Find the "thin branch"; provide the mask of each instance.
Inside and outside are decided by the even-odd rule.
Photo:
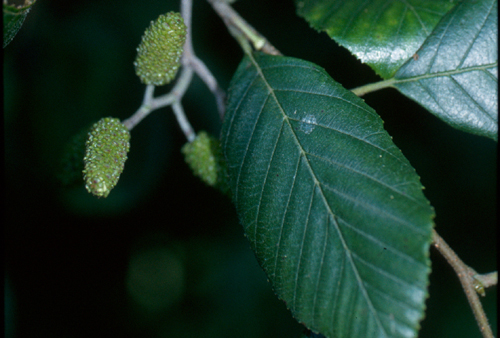
[[[238,31],[241,34],[253,45],[254,49],[260,51],[273,55],[282,55],[269,41],[242,18],[226,1],[220,0],[208,0],[216,12],[221,17],[231,33],[234,35],[234,30]]]
[[[155,86],[150,85],[146,86],[144,97],[142,104],[136,112],[129,118],[123,121],[126,127],[131,131],[134,127],[154,110],[171,105],[178,122],[187,139],[191,142],[194,138],[195,134],[184,112],[181,101],[192,80],[194,71],[203,79],[209,88],[215,95],[219,111],[222,117],[225,109],[224,104],[225,94],[218,85],[216,80],[205,65],[194,54],[192,45],[191,30],[192,0],[182,0],[181,5],[181,14],[187,29],[186,41],[183,47],[184,51],[181,60],[182,67],[180,75],[177,79],[174,86],[170,92],[154,99],[153,95]]]
[[[169,93],[165,94],[154,99],[151,103],[152,109],[156,109],[170,105],[177,101],[181,100],[188,88],[192,80],[193,74],[193,70],[189,67],[182,67],[181,74],[177,80],[175,85]]]
[[[150,113],[151,109],[151,102],[153,98],[153,95],[155,87],[154,85],[147,85],[146,88],[142,104],[138,110],[129,118],[123,121],[123,123],[127,128],[128,130],[132,130],[135,126],[137,124],[145,117]]]
[[[191,24],[192,0],[182,0],[181,5],[181,13],[183,17],[185,25],[187,26],[187,35],[184,48],[183,61],[183,65],[187,67],[192,67],[197,75],[201,78],[215,97],[219,115],[222,121],[225,110],[225,92],[219,86],[215,78],[203,62],[195,55],[192,43],[192,28]]]
[[[209,89],[215,97],[218,110],[221,120],[223,119],[225,111],[225,93],[219,86],[215,78],[204,63],[200,59],[193,55],[189,59],[189,65],[193,68],[195,72],[205,83]]]
[[[192,13],[192,0],[182,0],[181,3],[181,14],[183,18],[184,24],[185,24],[187,28],[187,32],[186,39],[184,47],[184,54],[194,55],[192,44],[192,27],[191,23]]]
[[[187,119],[180,101],[177,101],[173,103],[172,107],[175,115],[177,119],[178,123],[181,128],[181,129],[188,140],[190,142],[194,141],[196,135],[188,120]]]
[[[445,258],[455,271],[461,283],[473,312],[482,334],[484,338],[494,338],[492,331],[485,313],[474,286],[474,278],[477,274],[474,270],[461,261],[460,259],[444,240],[439,236],[435,230],[433,230],[433,244]]]
[[[193,70],[188,67],[182,67],[181,74],[177,80],[175,85],[169,93],[157,98],[153,98],[153,94],[155,86],[151,85],[146,86],[143,102],[137,111],[129,118],[123,121],[123,123],[130,131],[147,116],[153,111],[160,108],[168,106],[177,101],[181,100],[191,81],[193,74]]]
[[[192,137],[192,129],[186,117],[180,117],[185,113],[180,102],[188,87],[192,79],[193,71],[203,80],[215,97],[219,114],[222,120],[225,110],[225,93],[219,86],[215,78],[203,62],[195,55],[192,44],[192,0],[181,0],[181,14],[187,28],[187,32],[183,55],[181,59],[182,67],[181,74],[171,92],[157,98],[153,98],[154,86],[147,86],[141,107],[129,118],[123,121],[129,130],[133,129],[134,127],[154,110],[167,106],[172,105],[178,121],[183,124],[181,127],[189,141]],[[234,11],[228,3],[217,0],[208,0],[217,12],[223,19],[232,34],[236,36],[243,47],[248,53],[247,41],[251,42],[256,50],[261,50],[269,54],[280,55],[280,52],[273,46],[259,33]]]
[[[358,96],[362,96],[368,93],[382,89],[390,87],[393,87],[393,84],[397,81],[393,78],[390,79],[373,83],[365,85],[352,89],[351,90],[354,94]]]

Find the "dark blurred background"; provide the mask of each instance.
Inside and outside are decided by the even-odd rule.
[[[133,71],[135,52],[144,29],[160,14],[179,9],[178,1],[85,1],[39,0],[32,9],[19,33],[4,50],[4,119],[6,192],[5,233],[6,271],[5,275],[6,331],[8,337],[299,337],[303,327],[295,322],[283,303],[275,297],[247,242],[230,201],[217,191],[206,186],[190,173],[180,153],[180,147],[186,142],[169,108],[155,111],[133,130],[129,158],[119,183],[107,199],[98,199],[87,193],[82,185],[63,188],[57,177],[64,146],[78,131],[106,115],[126,119],[141,105],[144,88]],[[454,130],[394,90],[389,89],[367,95],[365,99],[382,117],[389,132],[420,175],[427,196],[436,210],[436,229],[463,260],[481,273],[497,270],[496,233],[497,144],[491,140]],[[281,1],[240,0],[233,6],[284,54],[317,63],[346,88],[353,88],[379,79],[371,70],[333,42],[324,33],[318,34],[296,15],[292,1],[285,7]],[[426,317],[419,337],[481,337],[456,275],[441,256],[431,249],[432,269]],[[196,53],[203,59],[225,90],[242,56],[241,51],[206,1],[194,1],[193,40]],[[182,103],[195,129],[218,135],[220,127],[214,97],[196,77]],[[487,289],[483,303],[495,332],[497,289]],[[157,89],[157,94],[168,91],[168,87]]]

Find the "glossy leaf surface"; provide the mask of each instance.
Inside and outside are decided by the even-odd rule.
[[[445,14],[455,5],[456,1],[444,0],[409,0],[405,1],[369,0],[296,0],[297,13],[306,19],[309,24],[318,31],[324,31],[333,39],[342,46],[346,48],[360,60],[367,64],[385,79],[391,78],[395,73],[419,48]]]
[[[414,170],[383,128],[383,123],[378,115],[360,99],[337,83],[320,67],[299,59],[258,54],[244,57],[233,77],[229,91],[228,104],[222,130],[222,146],[227,162],[233,199],[246,234],[277,295],[284,300],[298,321],[328,337],[415,337],[424,312],[430,266],[429,257],[433,211],[422,192],[422,187]]]
[[[426,108],[441,119],[460,130],[489,137],[498,140],[498,20],[497,1],[482,0],[477,2],[465,1],[456,6],[440,23],[418,52],[418,58],[411,59],[396,74],[396,88]]]

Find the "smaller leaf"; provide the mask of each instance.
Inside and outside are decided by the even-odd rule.
[[[324,31],[339,44],[346,48],[362,62],[367,64],[378,74],[385,79],[392,77],[395,73],[418,49],[441,19],[457,2],[452,0],[417,0],[397,1],[375,0],[296,0],[297,13],[306,19],[311,26],[320,31]]]
[[[498,125],[498,59],[497,42],[498,16],[496,0],[482,0],[473,2],[467,1],[460,3],[442,20],[417,53],[419,58],[410,59],[395,75],[395,87],[405,95],[416,101],[445,122],[458,129],[475,134],[486,136],[497,141]]]
[[[4,1],[3,6],[3,29],[3,48],[5,48],[13,39],[21,27],[31,7],[35,2],[37,0],[26,0],[24,4],[22,5],[9,4],[7,1]]]

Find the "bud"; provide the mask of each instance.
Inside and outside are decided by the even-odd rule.
[[[229,193],[227,170],[225,160],[223,156],[219,140],[209,135],[205,132],[201,130],[193,141],[184,145],[181,150],[184,155],[185,160],[192,170],[195,175],[202,179],[207,185],[218,188],[220,190],[224,193]]]
[[[123,170],[124,166],[130,146],[130,134],[128,129],[116,118],[107,117],[102,119],[93,125],[88,134],[88,138],[86,142],[86,151],[84,159],[84,167],[83,174],[87,190],[94,195],[100,197],[107,197],[112,188],[116,185]]]
[[[144,84],[159,86],[167,84],[172,81],[180,67],[180,59],[182,55],[186,36],[186,27],[180,14],[175,12],[170,12],[165,15],[161,15],[156,21],[152,21],[150,27],[145,31],[140,44],[137,50],[137,56],[134,64],[136,73]]]

